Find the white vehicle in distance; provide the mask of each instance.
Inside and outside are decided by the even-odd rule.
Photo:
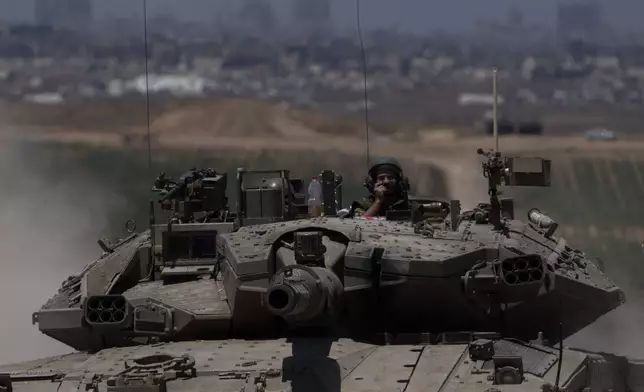
[[[604,128],[597,128],[593,129],[587,130],[584,134],[585,139],[591,141],[613,141],[617,140],[617,136],[615,132]]]

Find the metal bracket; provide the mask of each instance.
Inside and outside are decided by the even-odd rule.
[[[196,377],[195,361],[194,358],[186,354],[180,357],[175,357],[168,355],[158,354],[138,358],[125,363],[126,369],[117,375],[109,378],[107,381],[107,392],[130,392],[134,390],[138,392],[163,392],[167,391],[167,381],[173,380],[179,378],[191,378]]]

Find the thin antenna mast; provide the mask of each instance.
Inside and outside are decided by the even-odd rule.
[[[360,8],[360,0],[356,0],[356,9],[357,25],[358,33],[360,44],[363,69],[364,93],[364,103],[366,142],[367,170],[370,168],[370,158],[369,135],[369,120],[368,101],[367,78],[367,66],[366,57],[362,35],[361,27]]]
[[[483,163],[484,175],[488,180],[488,193],[490,197],[490,211],[489,220],[497,230],[505,229],[502,223],[500,202],[498,197],[499,189],[498,189],[502,182],[503,172],[506,166],[499,150],[497,100],[498,102],[497,79],[497,68],[493,68],[492,78],[493,84],[493,112],[492,116],[493,126],[493,136],[495,140],[495,150],[486,153],[483,149],[478,149],[477,153],[486,157],[486,161]]]
[[[562,367],[563,355],[563,325],[560,321],[559,326],[559,340],[558,361],[557,370],[555,384],[555,391],[559,391],[559,387],[561,371]]]
[[[145,74],[146,96],[146,112],[147,128],[148,150],[148,169],[151,176],[152,167],[151,144],[151,137],[150,114],[150,108],[149,85],[148,58],[148,45],[147,22],[147,0],[143,0],[143,8],[144,30],[144,40],[145,62]]]
[[[150,113],[149,77],[148,64],[148,45],[147,22],[147,0],[143,0],[144,37],[145,67],[146,104],[147,139],[148,143],[148,171],[151,179],[152,174],[151,134]],[[149,206],[150,244],[149,261],[150,269],[148,278],[154,281],[155,255],[156,244],[155,231],[155,209],[153,200],[149,200]]]
[[[499,147],[498,124],[498,101],[497,78],[497,68],[495,67],[492,74],[493,92],[493,135],[495,143],[495,147],[494,151],[497,152],[499,151]]]

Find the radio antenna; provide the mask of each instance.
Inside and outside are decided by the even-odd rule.
[[[369,121],[368,100],[367,77],[367,65],[363,39],[362,34],[361,26],[360,9],[360,0],[356,0],[356,13],[358,34],[360,45],[363,70],[364,94],[364,112],[365,118],[366,148],[367,166],[368,170],[370,166],[370,157],[369,134]]]
[[[148,147],[148,168],[149,176],[152,177],[152,164],[151,141],[150,107],[149,82],[148,57],[148,45],[147,22],[147,0],[143,0],[144,42],[145,64],[146,108],[147,137]],[[149,200],[149,207],[150,243],[149,260],[150,270],[147,278],[154,280],[155,256],[156,243],[155,232],[155,209],[153,200]]]
[[[486,152],[482,149],[478,148],[477,153],[486,157],[486,159],[483,163],[483,171],[484,177],[488,179],[488,193],[490,197],[490,205],[489,220],[493,225],[496,230],[504,230],[501,214],[501,205],[498,197],[499,191],[498,187],[502,184],[503,178],[503,171],[505,168],[505,163],[499,151],[498,124],[498,117],[497,108],[498,104],[497,77],[497,68],[493,68],[492,76],[493,90],[493,110],[492,115],[493,135],[495,142],[495,146],[494,150]]]
[[[145,75],[146,97],[146,114],[147,130],[148,152],[148,169],[151,176],[152,166],[151,143],[150,107],[149,84],[148,59],[148,45],[147,22],[147,0],[143,0],[144,43],[145,61]]]
[[[499,151],[499,146],[498,123],[498,100],[497,79],[498,69],[495,67],[492,74],[493,94],[493,111],[492,115],[493,127],[493,136],[495,144],[495,148],[494,151],[497,152]]]
[[[563,325],[560,321],[559,326],[559,331],[558,329],[559,336],[558,361],[556,377],[555,384],[555,391],[559,391],[559,387],[560,377],[562,367],[563,355]]]

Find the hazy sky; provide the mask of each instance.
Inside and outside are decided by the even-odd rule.
[[[383,26],[395,26],[402,30],[410,30],[419,32],[437,29],[459,30],[469,25],[478,18],[492,18],[496,15],[503,17],[511,6],[524,12],[525,19],[529,22],[538,22],[546,26],[553,26],[556,5],[560,0],[541,0],[537,1],[515,0],[362,0],[362,18],[364,27]],[[150,13],[170,13],[181,19],[204,20],[214,20],[219,6],[238,4],[242,0],[147,0]],[[604,5],[606,19],[613,27],[634,30],[643,29],[641,21],[644,16],[644,0],[597,0]],[[140,15],[142,0],[103,0],[94,2],[98,17],[106,14],[119,15]],[[33,0],[0,0],[0,18],[19,18],[23,20],[30,20],[33,10]],[[352,27],[355,23],[355,0],[333,0],[335,21],[340,27]],[[268,0],[275,4],[280,13],[286,13],[293,0]]]

